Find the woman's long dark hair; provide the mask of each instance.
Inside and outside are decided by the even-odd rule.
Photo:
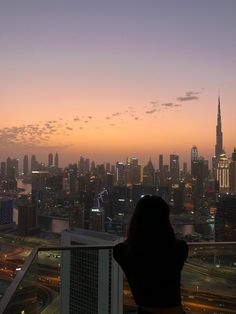
[[[137,204],[130,222],[127,237],[127,241],[130,248],[135,248],[156,245],[163,247],[173,247],[176,242],[175,234],[170,222],[169,217],[170,210],[168,204],[160,197],[153,195],[146,195],[140,199]]]

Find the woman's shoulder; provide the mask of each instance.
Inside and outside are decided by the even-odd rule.
[[[124,256],[126,251],[127,251],[127,245],[126,241],[119,243],[114,246],[113,249],[113,257],[118,261]]]
[[[121,242],[117,244],[113,247],[113,254],[116,253],[124,252],[127,248],[127,244],[125,240],[124,242]]]
[[[188,256],[189,249],[187,243],[183,240],[177,239],[176,241],[177,245],[177,249],[179,253],[180,253],[184,260],[186,260]]]

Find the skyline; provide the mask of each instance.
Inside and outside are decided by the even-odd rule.
[[[146,161],[150,156],[155,164],[158,154],[169,155],[176,152],[182,157],[182,161],[189,161],[191,147],[196,144],[200,154],[210,160],[214,152],[218,93],[221,97],[221,107],[223,138],[223,147],[230,158],[236,143],[235,139],[236,95],[236,61],[235,22],[236,2],[228,0],[226,4],[221,1],[148,1],[121,1],[114,3],[107,1],[61,1],[29,2],[4,1],[0,5],[0,37],[2,42],[0,65],[0,99],[1,107],[0,130],[0,160],[8,156],[17,157],[26,153],[46,157],[51,152],[64,156],[60,163],[67,164],[69,160],[76,162],[81,155],[100,162],[122,160],[132,155]]]

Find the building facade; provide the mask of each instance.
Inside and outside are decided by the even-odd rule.
[[[112,256],[112,249],[107,249],[89,248],[73,249],[69,252],[63,252],[61,260],[61,314],[83,314],[87,313],[94,314],[119,314],[123,313],[123,275],[118,265],[114,260]],[[75,229],[65,230],[62,234],[61,240],[63,246],[72,245],[112,245],[117,239],[117,237],[103,233],[73,228]]]

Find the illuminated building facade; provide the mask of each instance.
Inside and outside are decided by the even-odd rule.
[[[89,217],[89,229],[92,230],[100,232],[103,232],[104,230],[104,224],[105,226],[104,218],[104,210],[101,208],[93,208],[90,210]]]
[[[117,162],[116,165],[116,181],[117,185],[122,186],[124,186],[126,183],[126,175],[125,166],[123,162]]]
[[[225,193],[229,192],[230,188],[229,181],[229,162],[227,157],[225,153],[224,153],[219,156],[217,166],[216,172],[217,176],[217,180],[219,184],[219,192],[221,193]]]

